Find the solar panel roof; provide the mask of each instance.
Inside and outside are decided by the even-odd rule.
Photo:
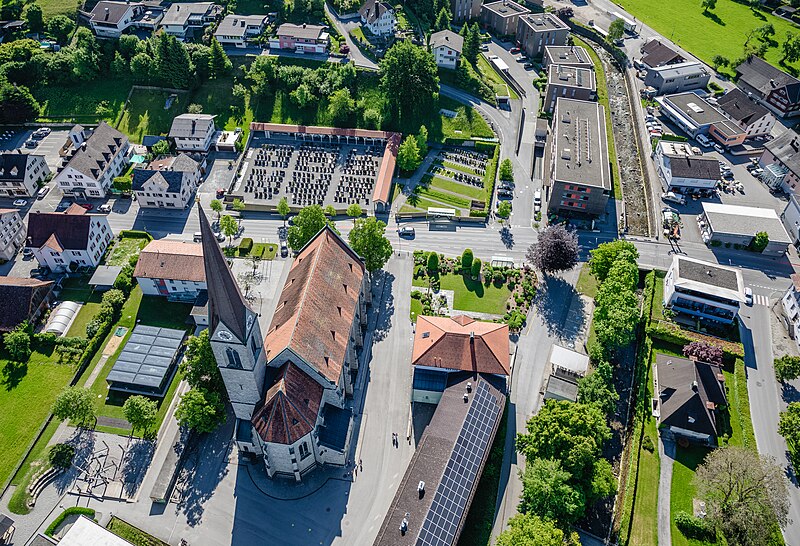
[[[185,335],[183,330],[170,329],[141,325],[136,325],[107,378],[108,383],[123,384],[114,386],[143,387],[149,389],[156,389],[160,388],[169,371]]]

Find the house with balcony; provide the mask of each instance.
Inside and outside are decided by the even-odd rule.
[[[86,209],[74,203],[63,212],[33,212],[28,215],[28,223],[24,246],[31,249],[40,266],[49,268],[53,271],[75,270],[79,267],[97,267],[114,235],[104,214],[87,214]]]
[[[214,36],[222,46],[231,46],[239,48],[247,47],[248,43],[262,34],[269,19],[269,15],[248,15],[228,14],[220,23],[214,33]]]
[[[165,208],[182,209],[188,207],[200,180],[200,170],[199,163],[183,152],[177,156],[162,157],[150,163],[145,169],[134,169],[132,179],[132,190],[136,197],[140,207],[149,208]]]
[[[289,23],[284,23],[277,29],[275,37],[270,38],[270,48],[286,50],[302,53],[308,53],[321,54],[326,52],[329,44],[329,35],[324,26],[307,24],[298,25]]]
[[[173,140],[175,147],[178,151],[193,152],[208,152],[214,139],[216,130],[214,120],[216,116],[208,114],[195,114],[187,113],[174,117],[169,133],[169,137]]]
[[[19,212],[15,209],[0,209],[0,258],[3,262],[10,261],[24,245],[25,239],[25,227],[22,222]]]
[[[44,155],[26,154],[21,149],[16,152],[0,153],[0,197],[6,197],[13,198],[34,196],[39,188],[39,184],[44,181],[51,172],[46,162]]]
[[[453,23],[462,23],[473,19],[477,19],[480,15],[482,5],[481,0],[450,0],[451,12],[453,16]]]
[[[516,34],[519,20],[521,16],[531,12],[529,9],[511,0],[500,0],[493,2],[488,2],[483,4],[480,11],[481,21],[490,31],[500,36],[511,36]]]
[[[800,115],[800,79],[793,76],[768,63],[759,57],[751,56],[735,68],[738,76],[737,85],[747,96],[752,98],[771,110],[777,115],[784,118]]]
[[[699,190],[713,190],[721,178],[721,173],[718,161],[714,158],[694,154],[689,143],[660,140],[656,146],[653,157],[664,191],[674,191],[689,193]]]
[[[555,110],[556,98],[566,98],[584,101],[596,101],[597,90],[594,70],[563,65],[551,64],[548,69],[548,78],[543,105],[544,111],[551,113]]]
[[[164,10],[158,6],[146,5],[144,3],[102,0],[94,6],[91,12],[81,12],[82,16],[87,20],[95,35],[101,38],[118,38],[131,27],[140,28],[152,31],[156,30],[164,15]]]
[[[366,0],[359,10],[360,19],[362,26],[374,35],[384,37],[393,35],[396,28],[397,22],[394,10],[391,5],[384,1],[380,0]]]
[[[791,275],[792,283],[782,298],[782,315],[790,337],[797,343],[800,349],[800,275],[796,273]]]
[[[200,2],[190,3],[177,2],[170,5],[160,23],[160,27],[164,32],[181,40],[185,40],[191,36],[195,30],[199,30],[216,23],[222,15],[223,7],[212,2]]]
[[[709,83],[711,76],[710,71],[702,64],[698,62],[686,62],[682,63],[660,66],[647,69],[644,81],[645,86],[653,87],[658,95],[665,95],[685,92],[697,89],[704,89]]]
[[[751,99],[740,89],[735,88],[717,99],[717,107],[744,131],[747,139],[758,136],[769,135],[776,121],[775,116],[765,107]]]
[[[120,176],[127,166],[130,143],[126,136],[103,121],[93,130],[87,130],[80,126],[76,126],[71,130],[66,146],[65,167],[53,178],[65,195],[90,198],[99,198],[105,196],[112,184],[114,178]]]
[[[171,301],[194,302],[200,293],[207,288],[203,258],[202,245],[198,243],[162,239],[151,241],[140,253],[133,275],[145,295],[162,296]]]
[[[745,302],[744,285],[741,270],[679,255],[673,255],[673,261],[664,279],[663,306],[679,314],[723,324],[731,324],[737,317],[741,303]]]
[[[430,37],[430,47],[437,65],[442,68],[455,69],[458,67],[458,62],[463,50],[463,37],[450,30],[443,30],[433,33]]]
[[[789,130],[771,140],[767,141],[764,145],[765,149],[758,162],[764,169],[762,179],[767,186],[774,189],[780,189],[791,195],[800,195],[800,136],[793,131]]]

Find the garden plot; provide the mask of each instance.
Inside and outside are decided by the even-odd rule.
[[[429,207],[454,208],[459,216],[469,216],[471,211],[483,211],[486,205],[487,197],[484,180],[489,159],[486,153],[460,148],[449,148],[440,151],[426,174],[404,208],[404,212],[423,212]]]

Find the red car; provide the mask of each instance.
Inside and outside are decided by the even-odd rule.
[[[86,203],[79,203],[79,207],[80,206],[86,210],[89,211],[93,209],[94,208],[92,204]]]
[[[219,199],[223,198],[225,194],[225,190],[220,188],[216,190],[216,198]]]
[[[511,54],[515,54],[520,53],[521,49],[518,47],[514,47],[509,50]]]

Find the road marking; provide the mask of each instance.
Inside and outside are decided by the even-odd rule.
[[[762,305],[767,307],[771,306],[770,305],[769,297],[764,295],[759,294],[755,294],[754,297],[754,304],[757,305]]]

